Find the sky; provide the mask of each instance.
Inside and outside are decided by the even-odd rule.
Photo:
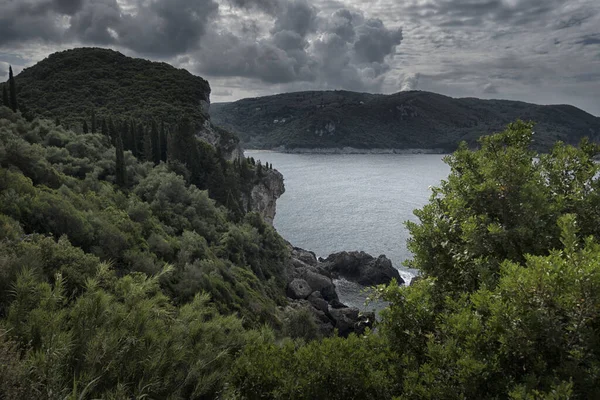
[[[131,56],[166,62],[208,79],[212,87],[211,102],[217,102],[301,90],[340,89],[376,93],[393,93],[403,90],[427,90],[455,97],[499,98],[545,104],[572,104],[600,117],[600,0],[217,0],[0,0],[0,79],[6,79],[10,63],[16,73],[56,51],[83,46],[109,47]]]

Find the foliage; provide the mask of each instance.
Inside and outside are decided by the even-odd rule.
[[[480,150],[472,151],[463,146],[447,159],[452,171],[424,208],[416,212],[421,222],[409,224],[415,257],[410,265],[421,269],[424,275],[408,288],[393,284],[377,289],[388,304],[375,331],[359,336],[321,338],[311,315],[305,309],[282,319],[278,307],[286,304],[284,292],[289,251],[284,240],[255,213],[243,213],[241,195],[272,168],[250,158],[227,162],[211,147],[195,143],[185,120],[178,126],[181,143],[193,144],[190,156],[175,148],[175,159],[140,162],[123,144],[118,128],[134,126],[107,122],[104,131],[79,134],[42,119],[29,120],[0,106],[0,399],[168,398],[173,399],[233,398],[244,399],[455,399],[459,398],[524,399],[583,399],[600,397],[600,320],[599,167],[592,160],[599,149],[585,141],[577,148],[558,143],[550,154],[540,156],[530,150],[532,125],[517,122],[501,133],[482,139]],[[159,147],[150,147],[151,157],[159,157]]]
[[[535,398],[597,398],[600,379],[600,346],[598,339],[600,300],[600,245],[590,237],[582,244],[577,234],[575,215],[567,214],[559,219],[564,250],[552,250],[548,256],[526,256],[524,264],[507,261],[502,263],[499,282],[494,289],[482,288],[472,293],[465,293],[457,299],[443,298],[445,312],[437,312],[435,288],[439,280],[427,278],[408,288],[389,287],[384,290],[383,298],[391,302],[390,307],[383,312],[382,332],[389,338],[390,345],[401,357],[399,376],[403,381],[403,398],[451,399],[458,398],[504,398],[509,394],[514,399]]]
[[[407,91],[389,95],[373,94],[342,91],[307,91],[244,99],[229,103],[216,103],[211,105],[211,117],[214,123],[235,132],[240,138],[245,148],[267,149],[284,147],[288,149],[340,148],[349,147],[360,149],[429,149],[440,151],[454,151],[461,141],[467,141],[470,146],[475,146],[481,133],[502,130],[507,124],[518,119],[537,121],[534,147],[547,152],[558,139],[574,145],[585,135],[592,135],[591,140],[600,141],[600,119],[572,106],[559,105],[543,106],[503,100],[483,100],[471,98],[455,99],[433,93],[418,91]]]
[[[94,110],[97,116],[106,117],[111,115],[145,121],[157,119],[174,125],[182,116],[192,117],[200,126],[205,119],[198,103],[201,99],[208,100],[210,89],[207,81],[184,70],[175,68],[167,64],[127,57],[113,50],[94,48],[81,48],[54,53],[34,66],[23,70],[15,79],[18,86],[19,101],[26,104],[29,110],[42,117],[51,118],[59,117],[66,126],[80,126],[82,120],[90,118],[90,110]]]
[[[579,149],[558,142],[549,154],[539,156],[529,149],[532,139],[532,124],[518,122],[510,125],[504,132],[481,139],[481,149],[472,152],[464,144],[446,160],[452,171],[439,188],[434,188],[430,202],[423,209],[415,211],[420,223],[407,222],[411,236],[407,244],[415,257],[407,265],[421,270],[428,276],[437,278],[437,288],[450,294],[476,290],[482,285],[493,288],[498,280],[499,266],[506,259],[524,263],[526,254],[543,255],[560,245],[558,218],[565,213],[575,213],[583,236],[599,234],[600,217],[597,213],[600,198],[598,174],[600,167],[592,160],[600,148],[584,141]]]
[[[376,335],[369,334],[359,337],[351,334],[347,339],[336,337],[306,343],[287,340],[280,344],[275,344],[271,338],[267,337],[260,341],[247,345],[233,367],[232,374],[232,391],[238,398],[251,399],[379,399],[391,398],[395,385],[388,371],[390,364],[389,353],[384,342]]]

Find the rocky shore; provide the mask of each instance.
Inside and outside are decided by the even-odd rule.
[[[336,328],[339,335],[346,336],[352,333],[362,334],[366,328],[372,326],[375,319],[374,313],[370,312],[361,313],[359,309],[342,304],[339,300],[333,280],[341,277],[364,286],[369,286],[390,283],[394,278],[400,284],[404,283],[398,272],[392,265],[391,261],[383,255],[376,258],[364,252],[343,252],[332,254],[325,259],[318,259],[313,252],[290,246],[291,256],[286,293],[290,302],[283,312],[288,313],[300,310],[305,310],[310,312],[316,322],[321,335],[330,336]]]

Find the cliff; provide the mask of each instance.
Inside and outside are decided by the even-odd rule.
[[[276,201],[285,191],[283,175],[278,170],[264,170],[263,176],[258,179],[253,186],[249,194],[244,194],[243,204],[246,204],[246,211],[255,211],[259,213],[268,224],[272,225],[276,212]]]
[[[572,106],[562,105],[545,106],[505,100],[484,100],[473,98],[453,98],[429,92],[413,91],[386,95],[337,91],[310,91],[244,99],[230,103],[215,103],[210,110],[213,122],[238,134],[244,147],[294,152],[341,152],[368,152],[392,149],[396,152],[409,149],[420,149],[424,151],[448,152],[454,150],[459,142],[465,140],[472,146],[481,135],[503,130],[507,124],[518,119],[536,121],[536,135],[533,145],[539,150],[547,150],[558,140],[575,145],[584,135],[597,142],[600,138],[600,119]]]

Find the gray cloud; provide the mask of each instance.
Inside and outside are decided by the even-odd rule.
[[[483,93],[490,94],[496,94],[498,93],[498,89],[494,84],[490,83],[487,83],[483,88]]]
[[[2,83],[8,76],[9,66],[7,63],[0,61],[0,76]]]
[[[200,51],[196,57],[196,69],[203,74],[224,77],[240,76],[277,84],[299,82],[311,82],[316,88],[341,88],[353,90],[379,90],[390,68],[389,60],[402,40],[402,29],[388,29],[380,19],[366,19],[363,13],[346,9],[339,9],[329,15],[318,14],[316,9],[304,1],[293,1],[279,4],[273,25],[268,36],[258,39],[250,38],[230,32],[208,33],[204,39]],[[244,3],[247,8],[251,3]]]
[[[418,87],[420,77],[420,73],[408,73],[410,74],[406,74],[402,80],[401,87],[401,91],[405,91],[416,90]]]
[[[223,89],[225,90],[215,90],[211,93],[213,96],[224,97],[229,97],[233,95],[233,91],[231,90]]]
[[[8,1],[0,4],[0,45],[28,40],[38,40],[58,44],[72,42],[78,42],[87,44],[120,46],[144,54],[169,56],[182,53],[195,48],[204,33],[208,21],[218,9],[218,5],[212,0],[157,0],[151,1],[133,0],[134,13],[127,13],[116,0],[34,0],[29,2]],[[70,17],[67,21],[60,17]]]
[[[580,38],[576,43],[581,44],[586,46],[589,45],[600,45],[600,33],[596,34],[594,34],[586,35]]]
[[[540,22],[540,16],[553,11],[558,7],[567,3],[567,0],[482,0],[478,1],[470,0],[448,0],[426,1],[412,0],[406,9],[413,18],[426,18],[438,20],[440,26],[452,27],[465,26],[478,26],[484,24],[487,20],[499,24],[508,24],[512,26],[517,26]]]
[[[128,54],[163,60],[204,76],[218,89],[213,95],[227,100],[292,90],[341,89],[387,93],[418,88],[455,96],[499,97],[546,103],[556,102],[573,104],[600,115],[598,72],[600,68],[600,3],[596,0],[377,0],[367,2],[353,0],[0,0],[0,61],[11,62],[16,72],[55,51],[87,44],[114,47]]]

